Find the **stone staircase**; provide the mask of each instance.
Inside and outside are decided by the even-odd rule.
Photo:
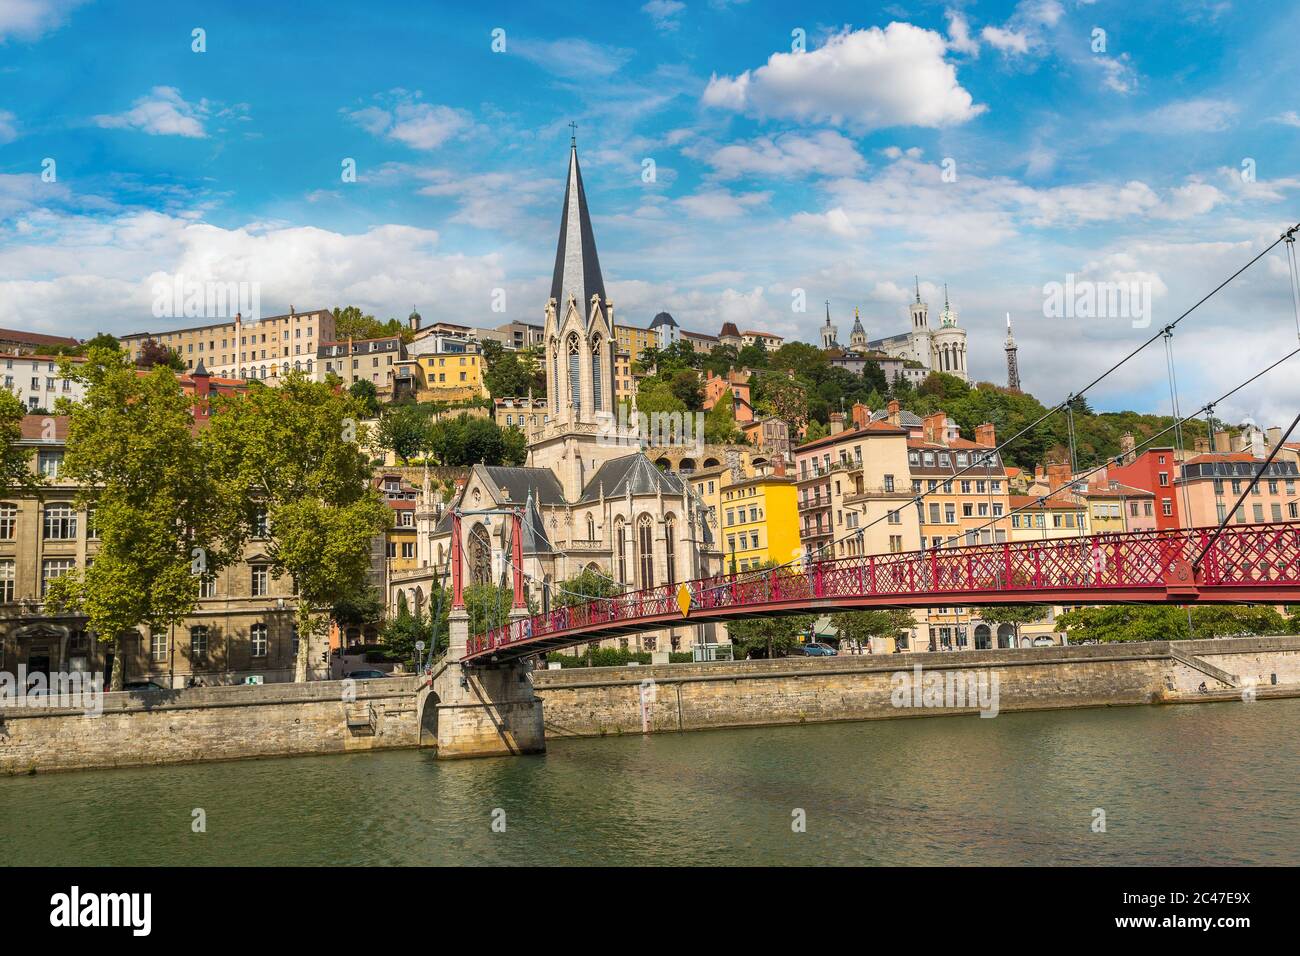
[[[355,737],[365,734],[373,735],[376,731],[377,723],[377,715],[373,705],[367,702],[353,702],[345,705],[346,726]]]
[[[1198,657],[1185,653],[1171,643],[1169,652],[1170,657],[1186,666],[1218,681],[1230,688],[1239,686],[1237,676],[1229,673],[1217,667]]]

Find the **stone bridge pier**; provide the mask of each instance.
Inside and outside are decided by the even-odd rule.
[[[421,694],[421,746],[436,745],[438,759],[517,755],[545,752],[545,741],[542,702],[535,694],[529,661],[515,661],[494,665],[469,667],[461,664],[469,634],[469,616],[463,608],[454,608],[450,615],[450,646],[443,663],[432,676],[431,685]]]

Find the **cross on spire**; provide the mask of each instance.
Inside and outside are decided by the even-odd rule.
[[[571,146],[576,147],[576,122],[572,121],[568,125],[571,130]]]

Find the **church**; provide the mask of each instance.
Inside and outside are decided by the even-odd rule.
[[[412,608],[425,605],[432,585],[449,581],[453,508],[461,511],[467,586],[509,581],[513,510],[523,510],[522,553],[530,603],[541,610],[566,597],[562,583],[589,569],[631,592],[722,572],[722,554],[709,525],[709,510],[685,479],[657,468],[636,445],[621,441],[615,430],[614,306],[605,289],[575,143],[571,148],[550,296],[544,308],[544,353],[548,413],[544,424],[531,429],[525,467],[473,465],[468,481],[448,507],[435,500],[427,480],[416,516],[418,576],[405,575],[390,588],[389,606],[396,606],[399,590]],[[712,640],[711,629],[684,627],[622,640],[632,650],[688,650],[691,642]]]
[[[909,305],[910,331],[870,341],[856,309],[847,350],[862,355],[877,353],[892,359],[919,363],[918,374],[913,377],[919,380],[931,371],[941,371],[969,382],[967,359],[967,332],[959,326],[956,310],[952,310],[945,285],[945,301],[938,328],[933,330],[929,325],[928,304],[922,301],[917,278],[915,301]],[[838,330],[831,322],[828,305],[826,321],[821,331],[823,349],[845,348],[838,343]]]

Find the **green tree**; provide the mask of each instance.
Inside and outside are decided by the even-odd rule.
[[[405,466],[428,446],[430,439],[430,418],[420,406],[412,404],[387,406],[381,415],[376,437],[379,447],[390,450]]]
[[[587,567],[577,575],[561,582],[552,589],[551,605],[555,607],[565,607],[583,604],[594,598],[613,597],[623,593],[624,588],[608,577]]]
[[[367,411],[367,417],[376,417],[380,412],[380,405],[377,387],[374,382],[366,379],[357,379],[348,389],[349,394],[363,403]]]
[[[799,636],[807,632],[816,620],[815,614],[771,617],[729,622],[728,633],[732,641],[741,651],[741,656],[746,658],[761,657],[772,658],[787,655],[798,643]]]
[[[209,465],[215,447],[211,432],[194,429],[193,401],[184,394],[175,373],[162,365],[141,376],[123,352],[94,348],[83,365],[64,370],[87,386],[84,400],[71,407],[63,475],[79,483],[78,505],[93,508],[100,544],[93,563],[84,570],[53,581],[46,599],[53,607],[86,615],[89,629],[116,649],[110,687],[121,690],[124,679],[122,637],[140,627],[151,633],[171,629],[196,608],[202,579],[214,574],[235,557],[246,510],[242,490],[226,484]]]
[[[391,527],[393,514],[372,483],[368,461],[362,450],[366,443],[363,405],[358,399],[293,372],[278,388],[257,390],[220,400],[208,430],[215,443],[213,468],[242,500],[258,500],[266,509],[269,525],[268,560],[274,577],[289,576],[294,586],[299,644],[294,679],[306,681],[311,639],[324,631],[333,607],[355,592],[356,583],[369,573],[372,541]]]
[[[1182,640],[1190,637],[1187,614],[1183,608],[1165,605],[1130,605],[1079,608],[1066,612],[1057,618],[1057,626],[1065,632],[1071,643],[1094,641],[1100,642]]]
[[[845,612],[832,615],[831,624],[839,633],[840,639],[855,642],[860,645],[869,645],[872,637],[896,638],[903,632],[909,631],[914,622],[911,612],[903,609],[884,609],[871,611]]]
[[[10,492],[14,490],[33,488],[39,481],[32,471],[30,465],[33,449],[20,447],[18,443],[22,438],[22,423],[27,411],[20,400],[9,390],[0,390],[0,441],[3,449],[0,453],[0,492]],[[71,376],[66,369],[63,374]]]
[[[730,388],[724,390],[706,416],[704,425],[705,441],[711,444],[723,444],[736,443],[743,440],[743,434],[737,425],[734,415],[734,398]]]
[[[508,429],[503,430],[492,420],[463,413],[453,418],[444,418],[432,424],[429,429],[427,447],[431,455],[439,464],[447,466],[468,466],[481,463],[496,465],[519,462],[524,451],[518,436],[507,437]]]

